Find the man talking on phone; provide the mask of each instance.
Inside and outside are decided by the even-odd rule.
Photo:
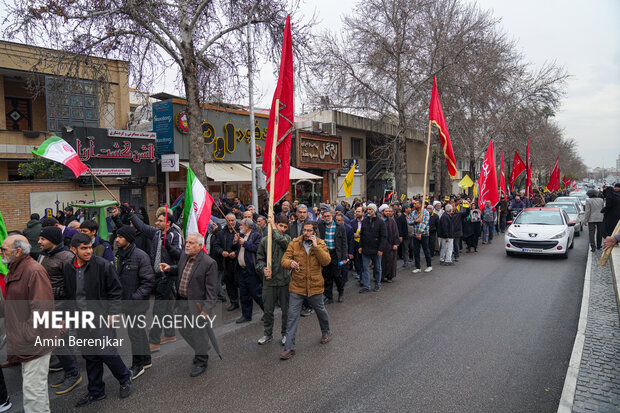
[[[324,305],[323,293],[324,289],[324,280],[322,274],[322,268],[331,262],[331,258],[324,241],[316,237],[316,226],[314,222],[305,221],[302,228],[302,235],[292,240],[281,261],[282,267],[287,270],[291,270],[291,280],[289,286],[289,304],[285,350],[280,355],[281,360],[287,360],[295,356],[295,338],[300,316],[301,309],[304,297],[317,314],[322,334],[320,342],[326,345],[331,339],[328,315]]]

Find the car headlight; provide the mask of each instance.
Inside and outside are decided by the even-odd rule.
[[[517,237],[512,231],[508,230],[507,233],[508,236],[513,238],[517,238]]]
[[[566,234],[566,230],[563,230],[563,231],[549,238],[552,239],[559,239],[563,238]]]

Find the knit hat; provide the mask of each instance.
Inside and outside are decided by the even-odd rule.
[[[41,227],[40,236],[50,241],[55,245],[60,245],[63,241],[62,232],[60,228],[53,226]]]
[[[344,212],[345,210],[344,206],[340,204],[338,204],[335,209],[335,210],[340,212]]]
[[[386,209],[390,207],[386,204],[382,204],[379,208],[379,212],[381,213],[382,212]]]
[[[135,241],[136,237],[136,232],[134,228],[128,225],[125,225],[121,227],[116,232],[117,236],[121,236],[126,239],[129,243],[133,243]]]

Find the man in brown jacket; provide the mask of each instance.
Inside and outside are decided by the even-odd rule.
[[[328,315],[324,305],[323,293],[324,289],[324,280],[322,274],[322,268],[331,262],[331,258],[324,241],[316,237],[316,226],[314,222],[305,221],[303,225],[302,235],[292,240],[281,261],[282,267],[286,270],[291,270],[291,281],[289,285],[289,303],[285,349],[279,357],[283,360],[287,360],[295,355],[295,338],[300,316],[301,308],[305,299],[316,312],[322,333],[321,343],[326,345],[331,339]]]
[[[54,299],[50,281],[44,268],[30,257],[30,243],[23,235],[13,235],[6,238],[1,246],[2,262],[10,267],[6,278],[5,301],[0,300],[2,311],[5,317],[5,324],[7,336],[7,354],[9,362],[21,363],[23,382],[23,407],[25,412],[49,412],[48,379],[49,361],[53,343],[60,332],[41,326],[34,328],[34,312],[42,313],[54,310]]]

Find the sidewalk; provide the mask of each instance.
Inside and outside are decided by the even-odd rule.
[[[620,321],[614,274],[612,274],[612,266],[620,270],[620,249],[616,247],[612,259],[606,266],[600,267],[597,263],[601,255],[601,250],[589,254],[588,265],[584,282],[584,289],[580,321],[559,407],[557,412],[610,412],[620,411]],[[616,270],[615,275],[620,277],[620,271]]]

